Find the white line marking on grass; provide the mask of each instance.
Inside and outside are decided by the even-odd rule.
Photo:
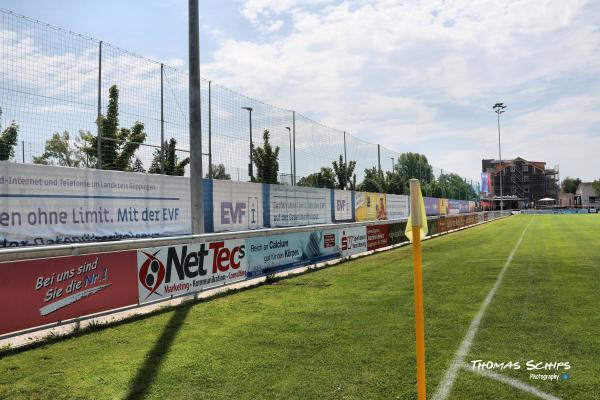
[[[479,375],[501,382],[514,387],[523,391],[527,392],[540,398],[546,400],[561,400],[560,398],[544,392],[533,386],[527,384],[514,378],[503,375],[492,371],[486,370],[473,370],[469,365],[463,365],[462,368],[466,371],[472,372]]]
[[[524,237],[527,230],[533,221],[533,217],[525,228],[511,252],[499,274],[492,288],[481,305],[478,312],[472,321],[464,338],[460,346],[455,354],[454,358],[450,366],[446,371],[443,381],[439,385],[435,394],[432,400],[445,400],[448,396],[457,377],[459,370],[464,363],[465,358],[472,347],[474,338],[479,328],[480,323],[486,311],[502,282],[505,271],[511,262]]]

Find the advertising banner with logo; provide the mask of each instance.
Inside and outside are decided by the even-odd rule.
[[[438,219],[429,219],[427,220],[428,230],[428,236],[430,236],[439,233],[438,226]]]
[[[405,234],[406,222],[402,222],[400,223],[393,223],[388,225],[388,229],[389,245],[393,245],[409,241]]]
[[[438,221],[437,230],[438,232],[436,233],[443,233],[447,231],[448,230],[447,221],[447,217],[440,217]]]
[[[189,188],[189,178],[162,175],[26,164],[18,164],[8,161],[0,161],[0,248],[21,246],[89,242],[186,234],[191,233],[191,222]]]
[[[263,227],[263,206],[262,184],[221,180],[213,180],[213,214],[214,232],[231,231],[237,231],[258,229]]]
[[[425,197],[423,198],[425,207],[426,213],[429,216],[435,215],[439,215],[439,202],[437,198]]]
[[[475,212],[476,208],[476,204],[477,205],[475,201],[469,201],[468,204],[469,204],[468,208],[470,213]]]
[[[409,196],[403,195],[386,194],[387,220],[400,219],[405,219],[409,217]]]
[[[389,246],[388,225],[384,224],[382,225],[367,226],[367,250],[373,250],[384,247]]]
[[[340,249],[343,256],[349,256],[365,252],[368,250],[367,237],[367,231],[366,226],[359,226],[361,227],[356,227],[341,229],[339,231],[340,238],[341,244]]]
[[[439,201],[439,214],[442,215],[447,215],[449,210],[448,210],[449,208],[448,199],[438,199]]]
[[[294,233],[269,236],[246,238],[248,261],[248,278],[270,274],[287,269],[320,262],[330,259],[339,257],[340,253],[338,241],[338,230],[317,230],[319,231]]]
[[[352,191],[340,190],[333,190],[333,205],[334,209],[333,222],[353,222],[353,212],[352,195]]]
[[[383,220],[387,219],[386,198],[386,194],[366,192],[355,192],[355,217],[357,221]]]
[[[470,211],[470,206],[469,201],[465,200],[459,200],[460,208],[460,213],[469,213]]]
[[[137,275],[139,302],[144,303],[197,292],[211,288],[243,280],[246,278],[248,265],[246,244],[243,239],[230,240],[142,249],[137,251]]]
[[[456,215],[460,213],[460,201],[458,200],[454,200],[450,199],[448,202],[448,214],[452,215]]]
[[[322,189],[305,187],[278,185],[269,185],[270,206],[269,213],[270,223],[271,227],[282,227],[306,225],[331,223],[331,197],[330,189]]]
[[[31,328],[130,305],[137,303],[135,262],[136,256],[135,251],[119,252],[50,258],[35,260],[0,263],[0,280],[2,287],[0,294],[0,334]]]

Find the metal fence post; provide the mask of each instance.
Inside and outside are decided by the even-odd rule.
[[[164,133],[164,84],[163,80],[164,72],[164,64],[161,63],[160,91],[160,114],[161,144],[161,153],[160,158],[161,168],[161,172],[164,176],[165,172],[165,149],[164,142],[165,144]]]
[[[98,104],[97,109],[97,139],[96,143],[97,147],[97,158],[96,169],[102,169],[102,162],[101,139],[101,128],[100,124],[101,112],[101,94],[102,72],[102,47],[103,41],[99,41],[99,58],[98,81],[98,96],[97,100]]]
[[[381,175],[381,166],[380,149],[380,144],[377,144],[378,158],[378,171]]]
[[[22,162],[25,163],[25,141],[22,141]]]
[[[204,233],[203,181],[202,183],[203,171],[201,112],[200,79],[199,44],[199,29],[198,0],[188,0],[188,6],[189,14],[188,18],[189,52],[189,107],[190,129],[190,174],[191,220],[192,233],[197,234]]]
[[[344,163],[347,164],[347,160],[346,145],[346,133],[347,132],[343,131],[343,137],[344,155]]]
[[[209,81],[208,84],[208,150],[209,170],[208,175],[211,180],[213,178],[213,174],[212,151],[212,102],[211,85],[212,81]]]
[[[296,169],[296,146],[295,142],[296,136],[296,124],[295,111],[293,111],[293,122],[292,126],[293,138],[293,184],[295,187],[296,183],[296,178],[297,174]]]

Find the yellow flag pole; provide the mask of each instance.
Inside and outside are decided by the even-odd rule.
[[[420,182],[416,179],[410,179],[411,220],[412,226],[413,265],[415,309],[416,332],[416,350],[417,372],[417,388],[418,400],[426,400],[425,355],[424,316],[423,295],[422,270],[421,233],[423,214],[422,216],[423,209]]]

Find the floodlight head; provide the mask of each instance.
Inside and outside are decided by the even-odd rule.
[[[285,129],[288,129],[286,130],[291,131],[291,128],[288,126],[286,126]]]
[[[241,108],[247,110],[251,112],[253,109],[252,107],[243,107]]]

